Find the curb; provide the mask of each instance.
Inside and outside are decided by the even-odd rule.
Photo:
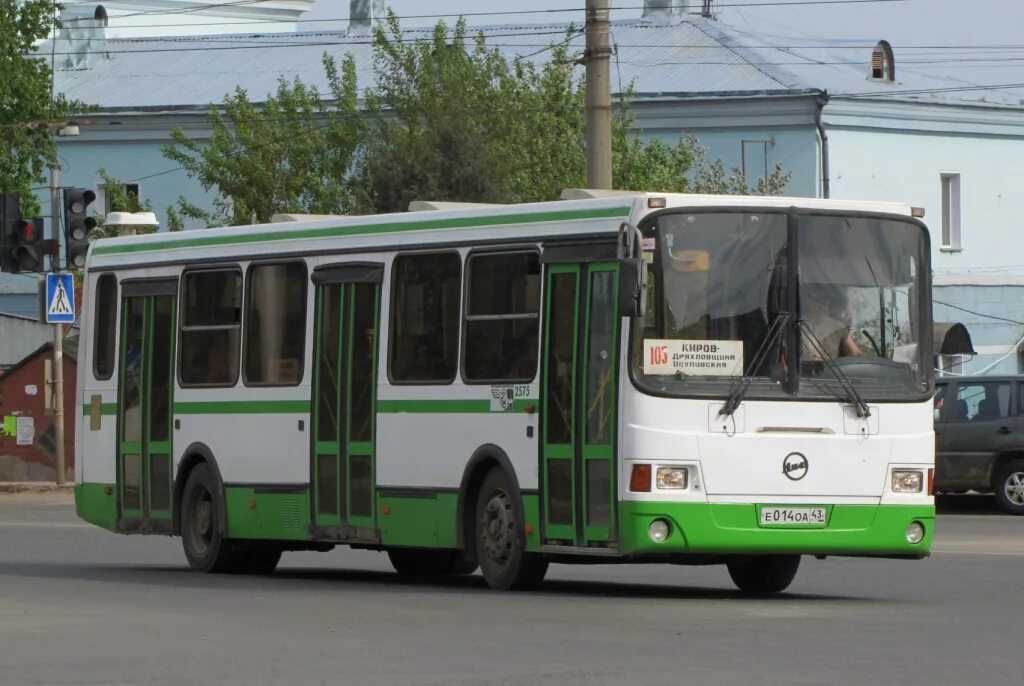
[[[74,489],[74,483],[67,483],[63,485],[58,485],[53,482],[0,482],[0,494],[21,493],[73,493]]]

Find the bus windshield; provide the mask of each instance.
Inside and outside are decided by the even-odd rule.
[[[923,398],[931,385],[930,332],[920,314],[926,312],[928,251],[926,230],[911,221],[867,215],[800,214],[791,227],[785,212],[700,212],[671,210],[652,216],[641,226],[648,277],[646,317],[633,323],[633,375],[640,388],[656,394],[723,397],[738,376],[752,379],[747,397],[839,398],[843,396],[837,376],[845,376],[867,400],[911,400]]]

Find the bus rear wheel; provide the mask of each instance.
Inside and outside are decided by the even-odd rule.
[[[735,561],[727,564],[729,574],[734,583],[742,592],[750,594],[765,594],[781,592],[787,588],[795,578],[801,559],[799,555],[762,555]]]
[[[525,536],[521,505],[514,496],[514,491],[511,480],[503,471],[496,469],[486,475],[478,495],[475,522],[475,545],[480,568],[485,580],[490,587],[499,590],[524,589],[536,587],[542,582],[548,567],[548,561],[540,555],[525,551]]]
[[[207,573],[222,573],[234,571],[240,562],[239,555],[230,541],[221,537],[213,482],[206,464],[199,464],[192,469],[186,481],[181,501],[181,532],[184,551],[190,567],[196,571]]]

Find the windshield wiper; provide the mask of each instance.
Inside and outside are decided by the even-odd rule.
[[[734,384],[725,403],[719,411],[719,416],[730,416],[736,411],[754,378],[753,375],[760,366],[768,353],[779,339],[789,318],[789,314],[785,312],[779,312],[772,322],[760,346],[756,352],[745,374]]]
[[[871,415],[870,409],[848,378],[839,367],[834,357],[827,351],[822,343],[813,332],[805,320],[799,320],[798,325],[811,344],[815,352],[821,356],[824,365],[832,374],[846,393],[848,401],[856,406],[858,417],[866,418]]]

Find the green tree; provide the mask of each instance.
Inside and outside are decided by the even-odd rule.
[[[365,98],[372,129],[360,170],[361,203],[365,210],[380,212],[403,211],[413,199],[491,202],[524,202],[556,199],[563,188],[585,186],[586,82],[576,72],[566,44],[576,30],[570,27],[565,40],[551,48],[551,57],[539,65],[525,58],[507,59],[499,49],[488,48],[482,33],[470,38],[463,20],[450,29],[442,22],[436,26],[429,41],[404,41],[396,15],[392,13],[373,35],[376,88]],[[707,161],[706,150],[691,136],[672,143],[643,139],[632,132],[631,91],[625,92],[612,125],[613,187],[625,190],[657,190],[669,192],[749,192],[738,169],[726,174],[721,161]],[[759,185],[759,193],[779,193],[790,177],[779,168]]]
[[[216,190],[215,211],[208,212],[182,198],[179,204],[180,215],[213,224],[241,224],[269,222],[274,213],[343,213],[353,208],[350,171],[365,126],[358,107],[355,66],[350,58],[339,64],[325,54],[323,60],[331,96],[325,100],[315,87],[281,79],[276,90],[262,104],[253,103],[244,89],[237,89],[219,108],[211,107],[208,117],[214,132],[206,144],[189,138],[179,127],[173,130],[171,143],[163,147],[164,156],[178,163],[207,190]],[[175,211],[173,223],[180,227],[180,218]]]
[[[70,115],[84,108],[81,104],[52,94],[51,69],[46,58],[37,55],[38,43],[47,37],[56,25],[55,16],[59,8],[50,0],[0,0],[0,117],[0,191],[21,193],[22,213],[27,216],[39,213],[40,209],[30,190],[32,186],[45,183],[47,166],[56,160],[56,151],[52,136],[54,126],[66,122]]]
[[[110,175],[102,166],[97,172],[102,181],[107,203],[110,207],[111,212],[143,212],[153,211],[149,199],[142,200],[138,197],[127,192],[124,184],[118,179]],[[90,239],[97,239],[118,236],[118,229],[114,226],[105,226],[106,215],[98,214],[95,217],[97,221],[97,226],[90,234]],[[138,233],[152,233],[156,231],[156,227],[144,227]]]
[[[278,212],[340,213],[404,211],[414,199],[507,203],[555,200],[564,188],[585,186],[585,84],[566,46],[576,30],[570,26],[564,41],[550,47],[550,56],[540,63],[528,58],[507,58],[499,49],[488,47],[482,32],[470,37],[464,20],[451,27],[439,22],[427,41],[405,40],[394,13],[373,34],[374,85],[365,92],[361,112],[352,58],[338,65],[326,54],[323,60],[332,97],[324,101],[315,89],[298,81],[282,82],[261,106],[240,89],[209,115],[215,133],[206,144],[190,139],[179,129],[163,152],[218,196],[212,214],[181,198],[179,214],[211,224],[265,222]],[[618,189],[675,192],[747,192],[742,174],[706,157],[706,151],[692,136],[671,143],[644,139],[632,132],[631,93],[625,93],[613,123],[613,184]],[[757,189],[763,193],[779,193],[789,178],[779,169]],[[182,222],[176,211],[169,223],[178,228]]]

